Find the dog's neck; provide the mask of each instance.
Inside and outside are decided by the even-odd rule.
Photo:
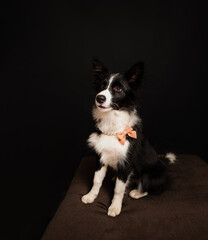
[[[118,132],[124,131],[127,125],[132,127],[134,126],[141,121],[137,114],[137,113],[136,109],[129,113],[130,112],[119,110],[111,110],[107,112],[103,112],[98,109],[95,106],[93,109],[93,117],[96,122],[96,126],[100,131],[104,133],[107,132],[112,133],[112,135],[113,135]]]

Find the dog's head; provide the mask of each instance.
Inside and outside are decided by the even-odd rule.
[[[136,93],[138,89],[141,85],[141,79],[143,75],[143,63],[139,62],[132,67],[123,74],[119,73],[113,73],[109,72],[102,62],[96,59],[94,59],[92,63],[93,76],[93,80],[96,91],[95,104],[98,109],[103,112],[109,111],[115,109],[113,110],[126,109],[130,109],[135,107],[135,101]]]

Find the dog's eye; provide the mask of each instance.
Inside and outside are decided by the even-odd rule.
[[[116,86],[112,89],[116,92],[120,93],[122,90],[122,88],[121,87],[117,85],[118,86]]]

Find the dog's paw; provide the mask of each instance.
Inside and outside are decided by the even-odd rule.
[[[132,190],[129,194],[129,196],[135,199],[138,199],[148,195],[148,193],[147,192],[143,193],[141,193],[136,189]]]
[[[81,198],[81,201],[86,204],[94,202],[94,201],[96,197],[96,196],[89,193],[85,195]]]
[[[108,209],[108,214],[107,212],[108,216],[115,217],[120,214],[121,210],[121,206],[120,205],[114,206],[116,205],[111,205]]]

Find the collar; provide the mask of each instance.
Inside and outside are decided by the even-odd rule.
[[[112,131],[102,131],[99,129],[100,130],[102,134],[109,136],[116,136],[116,133],[118,132]]]
[[[118,132],[109,131],[101,132],[104,134],[110,136],[116,136],[119,142],[123,145],[125,144],[126,136],[127,135],[132,138],[133,138],[137,139],[137,135],[136,131],[134,131],[131,127],[127,125],[124,131]]]

